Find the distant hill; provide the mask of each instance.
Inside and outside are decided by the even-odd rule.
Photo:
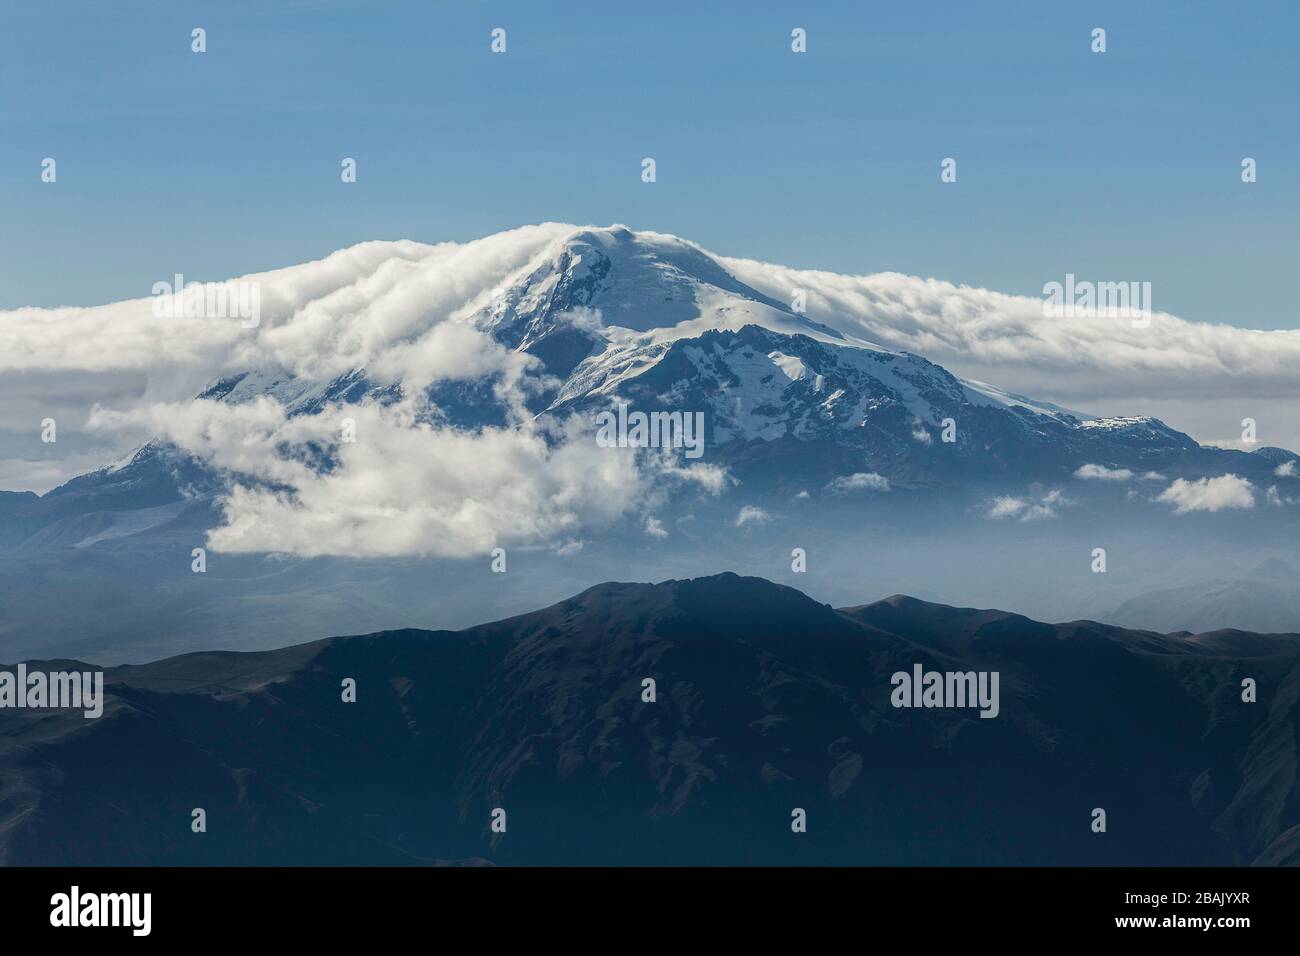
[[[1157,622],[1172,629],[1199,630],[1232,627],[1274,631],[1294,628],[1300,619],[1300,571],[1288,563],[1277,559],[1270,559],[1247,573],[1151,591],[1122,602],[1108,618],[1126,626],[1154,626]]]
[[[726,575],[654,584],[601,584],[544,610],[458,632],[407,630],[337,638],[260,653],[197,653],[105,672],[110,700],[98,721],[70,712],[0,710],[0,860],[7,864],[431,864],[454,861],[512,864],[1292,864],[1300,862],[1296,727],[1300,714],[1300,635],[1223,633],[1164,635],[1085,622],[1051,625],[997,611],[947,607],[902,597],[839,611],[763,579]],[[891,673],[924,670],[1000,672],[1000,713],[983,720],[975,709],[897,709],[890,704]],[[1241,702],[1242,678],[1257,680],[1259,703]],[[500,806],[508,814],[505,834],[490,832],[491,812]],[[207,833],[191,833],[191,810],[206,809]],[[807,833],[791,832],[792,809],[807,811]],[[357,702],[340,701],[344,678],[356,679]],[[1105,834],[1089,828],[1096,807],[1108,813]],[[645,678],[654,678],[656,701],[642,701]]]

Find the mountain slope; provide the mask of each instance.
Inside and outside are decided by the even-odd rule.
[[[97,722],[66,713],[0,712],[0,758],[5,782],[0,857],[6,863],[424,863],[478,857],[502,863],[1293,863],[1297,799],[1295,722],[1300,713],[1300,635],[1160,635],[1083,622],[1050,626],[1000,612],[943,607],[902,597],[839,612],[765,580],[725,575],[651,585],[603,584],[537,612],[458,632],[403,631],[329,640],[257,654],[195,654],[107,672],[110,702]],[[973,710],[891,708],[891,673],[916,665],[939,670],[997,670],[1001,673],[1000,714],[984,720]],[[1258,680],[1260,703],[1240,702],[1241,677]],[[189,831],[194,806],[208,810],[208,833]],[[1091,810],[1107,809],[1107,833],[1090,832]],[[808,832],[791,833],[791,810],[807,810]],[[340,702],[341,681],[357,680],[357,703]],[[507,810],[507,833],[490,831],[490,812]],[[643,701],[644,679],[655,679],[655,701]]]

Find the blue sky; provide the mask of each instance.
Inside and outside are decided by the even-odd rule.
[[[550,3],[323,0],[206,3],[13,1],[0,8],[0,307],[95,303],[145,296],[160,278],[215,279],[297,263],[368,238],[467,239],[537,220],[625,224],[679,234],[720,253],[856,274],[892,270],[1034,295],[1069,271],[1084,279],[1152,281],[1154,306],[1190,319],[1264,328],[1300,328],[1300,301],[1292,286],[1300,256],[1300,3],[985,3]],[[359,182],[342,185],[338,162],[355,156]],[[208,53],[190,53],[190,29],[207,29]],[[806,27],[809,53],[791,54],[789,33]],[[489,52],[489,31],[507,29],[508,53]],[[939,162],[957,158],[958,183],[940,183]],[[1259,182],[1239,181],[1243,156],[1258,160]],[[43,157],[58,160],[58,183],[39,182]],[[1106,28],[1108,52],[1090,53],[1089,32]],[[656,158],[658,182],[641,183],[640,159]]]

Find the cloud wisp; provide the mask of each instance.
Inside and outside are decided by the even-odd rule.
[[[1203,478],[1192,481],[1177,479],[1157,497],[1158,501],[1174,505],[1174,514],[1195,512],[1215,512],[1227,509],[1252,509],[1255,504],[1254,488],[1249,481],[1234,474],[1226,474],[1212,478]]]

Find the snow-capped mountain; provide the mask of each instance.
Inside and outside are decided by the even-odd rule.
[[[764,444],[789,469],[786,444],[833,446],[858,463],[905,480],[990,477],[1019,472],[1025,477],[1059,476],[1086,462],[1145,469],[1219,455],[1153,417],[1096,417],[955,376],[919,355],[887,349],[844,330],[814,321],[793,308],[801,290],[789,289],[789,305],[742,283],[717,260],[684,239],[618,228],[584,229],[560,239],[469,318],[507,346],[534,356],[559,384],[545,391],[547,413],[597,409],[622,399],[643,410],[704,411],[711,447],[729,461],[743,448],[750,463]],[[1234,453],[1233,465],[1249,471],[1267,468]]]
[[[415,341],[431,321],[445,321],[479,331],[525,362],[522,378],[527,413],[542,419],[587,416],[620,401],[635,409],[704,413],[709,459],[753,479],[805,481],[820,474],[870,470],[902,487],[1012,479],[1026,481],[1066,477],[1084,463],[1139,472],[1266,474],[1276,467],[1276,449],[1257,455],[1205,447],[1153,417],[1100,418],[959,377],[918,355],[885,348],[843,329],[812,320],[794,308],[801,290],[790,288],[788,304],[741,282],[717,259],[684,239],[618,227],[562,231],[493,287],[467,290],[465,306],[406,328],[405,339]],[[269,397],[294,418],[356,403],[389,403],[411,395],[408,381],[361,367],[321,378],[266,365],[221,377],[196,397],[236,405]],[[469,430],[509,425],[511,404],[495,369],[480,375],[446,375],[420,389],[418,418]],[[154,473],[162,468],[190,488],[210,487],[217,479],[191,473],[203,463],[190,461],[183,477],[176,462],[186,458],[153,442],[124,467],[134,484],[151,489],[167,480]],[[122,484],[122,464],[71,484]]]
[[[511,347],[535,356],[560,384],[546,393],[548,412],[591,410],[621,400],[644,410],[704,411],[711,447],[731,459],[742,446],[753,463],[755,443],[783,451],[788,442],[836,446],[858,462],[918,479],[981,477],[1020,472],[1031,478],[1073,469],[1086,461],[1147,469],[1207,453],[1197,442],[1154,418],[1098,418],[956,376],[919,355],[886,349],[848,331],[814,321],[792,308],[801,290],[789,289],[789,305],[741,282],[710,255],[680,238],[615,228],[582,230],[561,240],[470,319]],[[1240,468],[1252,466],[1247,459],[1232,456]]]
[[[536,357],[555,382],[538,408],[550,413],[599,409],[621,399],[637,409],[704,411],[710,447],[728,461],[741,452],[752,466],[765,444],[788,471],[787,443],[834,447],[846,459],[904,481],[998,476],[1018,471],[1031,478],[1096,461],[1147,469],[1201,449],[1193,439],[1150,417],[1098,418],[957,377],[921,356],[890,350],[796,312],[793,307],[742,283],[699,247],[675,237],[614,228],[581,230],[556,242],[538,262],[529,265],[469,319],[509,347]],[[830,465],[824,453],[812,459]]]

